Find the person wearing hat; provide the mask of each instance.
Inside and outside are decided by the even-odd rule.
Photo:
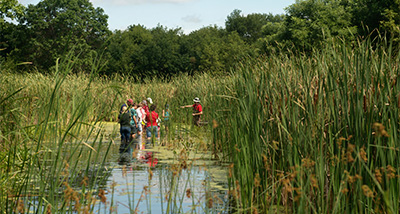
[[[181,108],[188,108],[192,107],[193,109],[193,115],[192,113],[193,119],[193,124],[197,126],[200,126],[200,121],[202,113],[203,115],[202,107],[200,103],[200,99],[197,97],[193,99],[194,104],[193,105],[189,105],[181,106]]]
[[[133,105],[133,99],[128,99],[126,103],[122,104],[121,108],[120,109],[120,115],[123,111],[123,108],[124,106],[129,108],[130,107]]]

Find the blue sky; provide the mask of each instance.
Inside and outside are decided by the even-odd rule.
[[[94,7],[101,7],[109,17],[108,22],[110,30],[124,30],[130,25],[142,24],[149,29],[156,27],[159,24],[170,29],[181,27],[185,34],[203,27],[216,25],[221,27],[225,27],[225,21],[228,15],[235,9],[241,10],[243,15],[254,13],[264,13],[281,14],[285,13],[284,8],[294,3],[296,0],[90,0]],[[40,0],[19,0],[23,5],[33,4],[37,4]]]

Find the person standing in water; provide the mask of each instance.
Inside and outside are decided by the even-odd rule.
[[[156,138],[158,138],[158,132],[157,127],[158,129],[157,123],[157,119],[159,119],[159,117],[158,113],[155,112],[156,108],[156,104],[155,106],[154,104],[150,106],[150,112],[149,112],[146,114],[147,130],[146,129],[147,134],[147,138],[151,140],[152,134],[155,135]]]
[[[163,121],[164,125],[166,134],[167,135],[169,130],[170,120],[171,113],[169,109],[169,104],[166,104],[165,107],[165,109],[163,109],[162,115],[164,122]]]
[[[188,108],[192,107],[193,109],[193,114],[192,112],[193,120],[193,124],[197,126],[200,126],[201,120],[201,115],[203,114],[202,107],[200,103],[200,99],[197,97],[193,100],[194,104],[193,105],[189,105],[181,106],[181,108]]]
[[[127,152],[129,149],[130,136],[131,130],[130,121],[131,119],[129,111],[127,106],[123,106],[122,109],[122,111],[118,118],[119,118],[120,128],[121,139],[120,150],[119,148],[120,153]]]

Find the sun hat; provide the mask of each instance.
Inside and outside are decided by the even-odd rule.
[[[133,99],[128,99],[127,102],[128,105],[133,105]]]
[[[197,103],[201,102],[200,101],[200,100],[197,96],[196,99],[195,97],[193,101]]]
[[[147,105],[147,101],[145,100],[144,100],[141,102],[145,105]]]

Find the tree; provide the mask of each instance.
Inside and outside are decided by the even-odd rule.
[[[399,41],[400,31],[399,27],[400,23],[400,0],[360,0],[355,2],[348,0],[350,5],[354,8],[353,10],[354,15],[353,24],[359,26],[359,34],[365,36],[372,33],[372,37],[376,36],[380,33],[381,34],[385,34],[388,36],[393,36],[395,41]],[[373,31],[378,30],[380,31]]]
[[[325,39],[337,36],[350,40],[354,40],[354,35],[357,31],[357,27],[352,24],[352,11],[350,7],[345,5],[340,1],[332,0],[303,0],[291,5],[286,9],[287,13],[284,30],[280,36],[281,39],[285,42],[292,43],[297,47],[304,50],[310,50],[314,47],[318,47]]]
[[[150,30],[140,25],[130,26],[126,31],[116,31],[112,37],[109,44],[108,51],[111,57],[108,69],[108,73],[119,72],[119,73],[128,74],[142,80],[147,77],[168,77],[184,71],[188,67],[189,60],[185,60],[181,52],[181,40],[180,36],[181,32],[180,28],[174,29],[169,29],[159,26]]]
[[[17,0],[7,0],[5,1],[0,1],[0,24],[4,23],[5,21],[6,23],[5,18],[9,18],[10,20],[14,20],[19,17],[23,15],[24,6],[20,4]]]
[[[0,56],[6,57],[5,56],[11,51],[10,49],[14,44],[15,39],[14,38],[16,37],[14,29],[18,27],[13,23],[9,21],[14,21],[18,18],[22,16],[24,11],[25,7],[19,3],[18,2],[17,0],[8,0],[6,1],[0,1]]]
[[[260,38],[262,37],[262,32],[263,26],[270,22],[274,17],[272,14],[263,14],[255,13],[247,15],[248,16],[241,15],[241,10],[236,9],[226,18],[225,24],[227,32],[237,32],[239,36],[241,36],[248,44],[252,44]]]
[[[79,61],[74,63],[82,69],[86,68],[88,61],[93,53],[97,51],[103,44],[109,34],[108,26],[107,22],[108,16],[104,14],[104,10],[100,8],[94,8],[89,0],[44,0],[35,5],[29,5],[25,15],[20,23],[25,26],[29,37],[23,49],[15,50],[15,54],[21,57],[26,58],[32,61],[34,65],[43,70],[47,70],[55,64],[56,58],[62,57],[72,48],[76,49],[76,54],[80,54]]]
[[[215,74],[220,74],[229,71],[229,69],[233,67],[236,62],[241,60],[242,57],[247,55],[250,51],[250,47],[241,39],[237,32],[233,32],[229,33],[215,26],[208,26],[200,29],[189,34],[185,40],[186,47],[189,51],[189,55],[191,64],[191,72],[207,72]]]

